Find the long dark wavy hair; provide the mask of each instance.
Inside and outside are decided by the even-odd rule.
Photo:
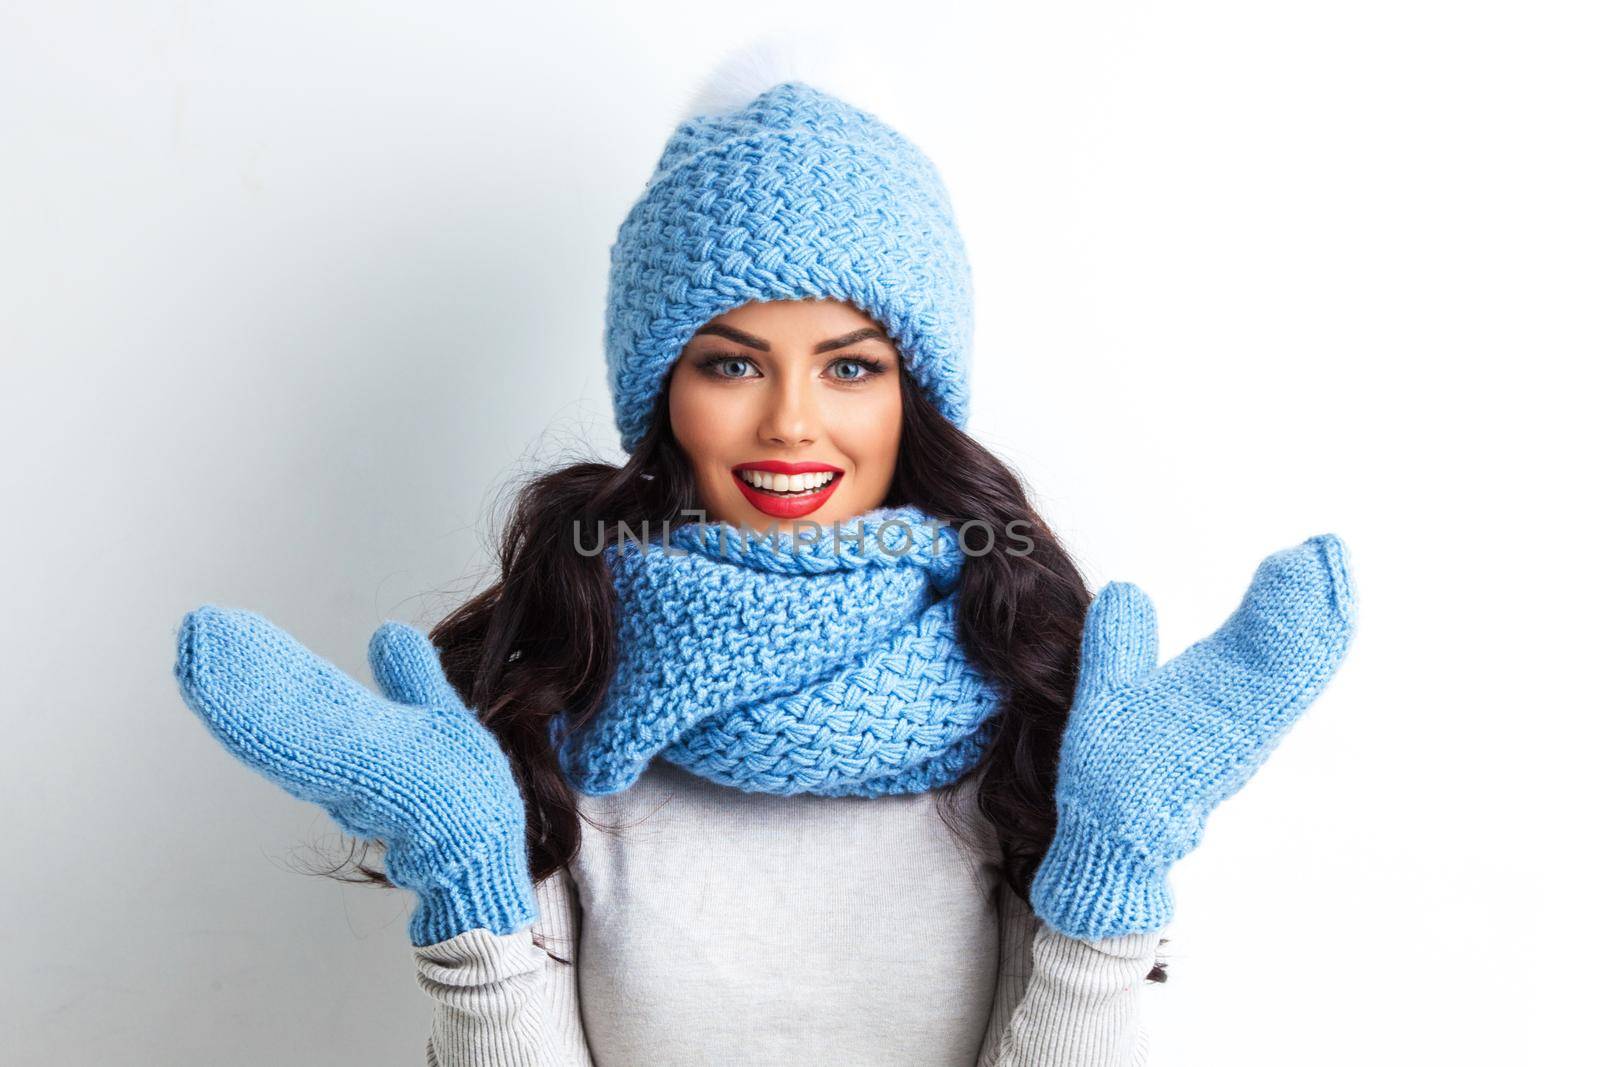
[[[574,791],[561,771],[547,731],[552,717],[564,710],[575,733],[598,712],[615,662],[614,589],[602,556],[581,554],[573,534],[575,521],[590,545],[614,540],[619,523],[637,531],[685,521],[683,513],[698,507],[691,467],[671,431],[665,385],[658,393],[650,428],[624,465],[582,461],[534,475],[521,484],[498,539],[499,579],[452,611],[430,633],[448,678],[507,752],[528,806],[527,845],[533,879],[541,881],[572,861],[580,847],[581,819]],[[1080,641],[1090,596],[1079,570],[1029,501],[1025,488],[1007,465],[943,417],[900,361],[903,425],[895,472],[884,506],[913,504],[956,525],[975,520],[998,532],[1019,518],[1033,548],[1019,555],[999,549],[967,556],[962,569],[958,634],[968,657],[1006,693],[995,737],[967,776],[978,776],[977,805],[998,838],[1005,882],[1023,901],[1055,830],[1054,786],[1061,744],[1078,672]],[[970,827],[954,811],[954,786],[945,786],[936,799],[941,818],[960,839],[973,846]],[[353,881],[391,884],[382,871],[355,858]],[[1165,982],[1165,966],[1158,962],[1147,978]]]

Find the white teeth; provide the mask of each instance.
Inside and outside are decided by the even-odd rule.
[[[835,477],[835,472],[812,472],[789,475],[763,471],[744,470],[737,472],[747,483],[764,490],[772,492],[805,493],[814,491],[828,484]]]

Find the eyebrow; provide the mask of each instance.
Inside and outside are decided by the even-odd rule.
[[[703,326],[696,331],[696,336],[703,334],[721,336],[742,345],[766,352],[771,350],[770,343],[764,339],[729,326],[714,323]],[[864,340],[874,339],[886,341],[890,340],[882,330],[875,327],[866,327],[837,338],[819,343],[814,349],[814,354],[820,354],[848,346]]]

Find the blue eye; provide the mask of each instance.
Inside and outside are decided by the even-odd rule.
[[[863,357],[848,357],[836,361],[831,365],[835,367],[854,366],[860,372],[847,375],[839,375],[838,380],[852,384],[860,383],[872,378],[884,372],[884,364],[879,360]]]
[[[741,379],[752,375],[733,373],[735,374],[724,373],[724,368],[729,365],[747,365],[752,363],[747,357],[724,354],[712,354],[698,362],[698,366],[703,372],[715,378],[728,379]]]

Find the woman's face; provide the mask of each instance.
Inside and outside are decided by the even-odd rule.
[[[903,420],[897,348],[875,321],[847,301],[808,299],[749,303],[712,319],[686,344],[672,370],[668,387],[671,428],[692,466],[700,502],[709,520],[793,532],[797,520],[829,526],[882,505],[892,480]]]

